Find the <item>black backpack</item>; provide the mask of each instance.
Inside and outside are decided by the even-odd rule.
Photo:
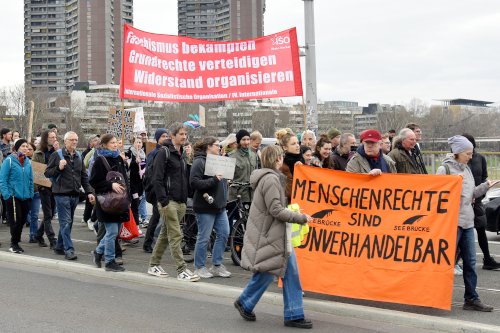
[[[151,204],[156,204],[156,196],[153,187],[152,176],[153,178],[153,167],[154,161],[159,151],[159,148],[151,159],[146,165],[146,168],[143,179],[143,185],[147,202]],[[170,152],[168,148],[163,145],[160,149],[164,149],[166,153],[165,167],[167,164],[170,156]]]

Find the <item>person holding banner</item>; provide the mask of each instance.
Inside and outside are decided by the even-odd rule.
[[[28,142],[24,139],[18,139],[14,145],[11,154],[7,156],[3,162],[0,173],[0,190],[6,204],[6,209],[7,221],[10,226],[11,242],[9,251],[13,253],[23,253],[24,251],[19,245],[23,228],[24,227],[34,193],[34,185],[32,169],[30,159],[25,156],[28,150]]]
[[[395,162],[387,155],[383,154],[381,147],[382,136],[377,130],[373,129],[364,130],[360,135],[360,140],[362,144],[357,148],[356,152],[347,164],[346,171],[348,172],[363,173],[375,176],[385,173],[397,173]]]
[[[193,208],[196,215],[196,220],[198,228],[197,238],[195,247],[194,264],[195,269],[194,273],[203,278],[210,278],[214,276],[226,277],[230,277],[231,273],[226,269],[223,263],[223,256],[229,234],[229,223],[226,209],[227,199],[227,180],[220,175],[210,176],[205,176],[205,167],[207,154],[218,155],[220,151],[219,142],[215,137],[206,137],[195,144],[194,151],[194,159],[190,175],[190,182],[191,186],[194,190],[193,203]],[[216,237],[212,252],[212,262],[213,266],[208,270],[205,265],[207,254],[208,243],[213,229],[215,229]]]
[[[476,290],[477,282],[477,275],[475,270],[476,260],[475,240],[474,231],[474,213],[472,205],[474,198],[485,195],[489,188],[499,181],[486,181],[477,186],[475,184],[474,178],[470,169],[467,164],[472,157],[473,153],[473,144],[465,137],[460,135],[456,135],[447,139],[450,146],[452,153],[447,155],[442,165],[438,169],[436,174],[446,175],[447,174],[463,176],[457,235],[457,250],[459,250],[463,261],[463,277],[465,288],[463,309],[476,311],[489,312],[493,311],[493,307],[482,303]]]
[[[289,204],[291,197],[293,176],[294,170],[295,165],[304,164],[304,160],[300,151],[300,147],[298,139],[291,129],[287,128],[278,130],[275,134],[278,143],[281,147],[285,153],[282,165],[280,170],[286,177],[286,182],[285,193]]]
[[[304,317],[302,289],[299,276],[297,263],[291,241],[291,223],[305,224],[313,218],[308,215],[292,211],[286,208],[286,198],[284,190],[285,183],[283,175],[279,170],[283,163],[283,150],[277,145],[265,147],[261,153],[262,168],[253,172],[250,180],[254,193],[253,201],[250,210],[243,244],[241,267],[254,273],[248,284],[234,304],[242,317],[248,321],[255,321],[256,317],[253,310],[267,288],[273,281],[275,276],[282,278],[283,286],[284,312],[284,325],[289,327],[306,328],[312,328],[312,322]]]

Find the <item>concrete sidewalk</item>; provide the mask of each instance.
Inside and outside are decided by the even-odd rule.
[[[203,282],[190,283],[179,281],[174,277],[160,278],[150,276],[145,273],[131,272],[112,273],[89,265],[76,262],[43,258],[26,255],[13,254],[8,252],[0,251],[0,261],[11,262],[31,266],[35,266],[108,279],[113,279],[158,287],[198,293],[221,298],[226,298],[230,303],[241,294],[242,288]],[[499,332],[500,328],[496,326],[458,320],[450,318],[442,318],[431,316],[377,308],[327,301],[310,299],[306,298],[304,302],[304,309],[313,311],[356,319],[376,321],[381,323],[385,322],[406,327],[410,327],[445,332]],[[282,305],[282,294],[274,292],[266,292],[262,298],[261,302],[277,305]]]

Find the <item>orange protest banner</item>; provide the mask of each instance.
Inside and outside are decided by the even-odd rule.
[[[295,169],[292,190],[292,203],[298,203],[303,212],[310,215],[315,219],[309,224],[310,230],[300,247],[295,249],[303,288],[309,291],[346,297],[424,306],[450,310],[453,286],[453,272],[462,177],[453,176],[386,174],[375,176],[343,172],[298,165]]]

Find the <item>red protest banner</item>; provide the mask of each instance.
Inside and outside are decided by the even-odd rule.
[[[212,42],[185,37],[157,34],[141,31],[125,23],[124,28],[122,70],[120,86],[120,98],[161,101],[186,102],[271,98],[302,95],[302,87],[296,29],[294,28],[271,35],[255,39],[226,42]]]

